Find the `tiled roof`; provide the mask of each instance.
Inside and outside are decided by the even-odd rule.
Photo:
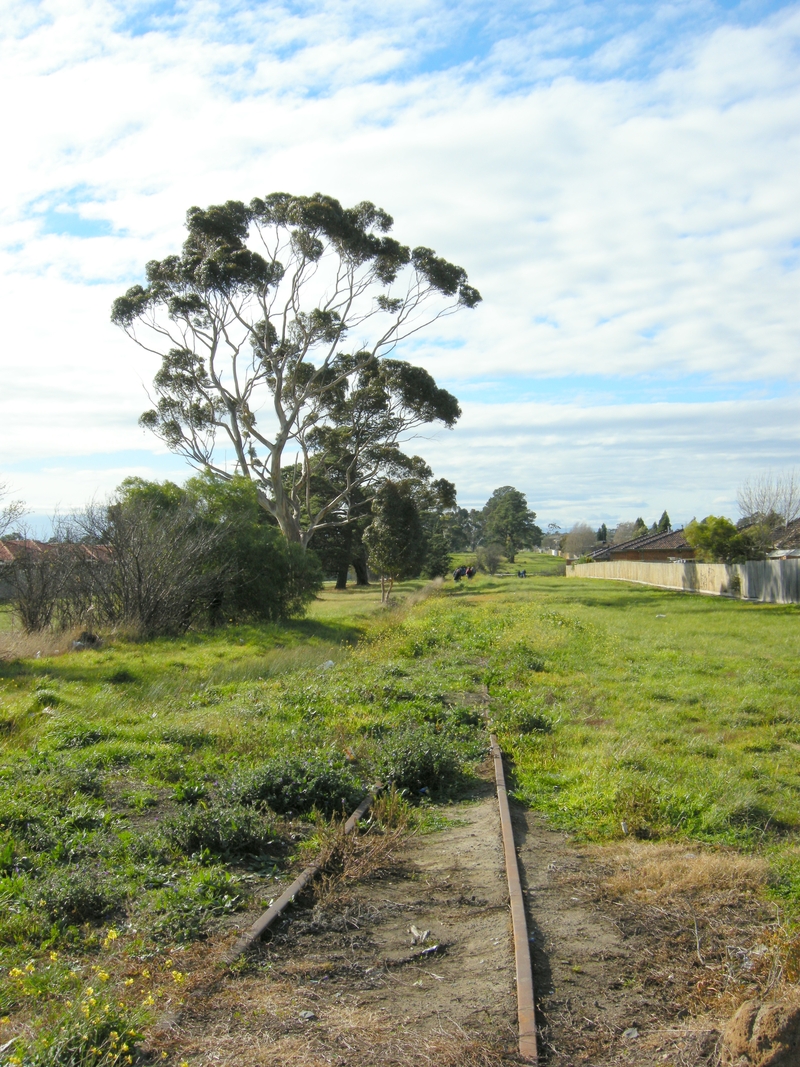
[[[674,551],[678,554],[691,548],[684,536],[683,528],[674,531],[656,532],[648,533],[637,538],[615,544],[603,544],[588,554],[594,558],[609,558],[617,553],[623,552],[645,550]]]
[[[32,540],[7,540],[0,542],[0,564],[10,564],[25,554],[34,558],[41,558],[65,548],[69,548],[73,551],[78,550],[85,559],[97,562],[109,562],[111,557],[111,551],[108,546],[75,544],[66,545],[59,543],[54,544]]]
[[[785,527],[777,532],[775,542],[776,549],[783,549],[787,550],[800,548],[800,518],[790,523]]]

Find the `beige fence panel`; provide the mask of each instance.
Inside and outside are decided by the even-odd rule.
[[[617,561],[567,565],[567,576],[623,581],[675,590],[747,599],[770,603],[800,603],[800,559],[783,560],[749,561],[744,564],[728,565],[724,564]]]

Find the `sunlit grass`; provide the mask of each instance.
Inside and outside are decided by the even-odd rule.
[[[390,766],[407,777],[410,799],[421,802],[439,787],[454,796],[464,785],[463,771],[485,756],[489,724],[512,759],[511,780],[518,796],[568,832],[602,843],[627,838],[687,839],[762,856],[768,865],[767,888],[788,910],[800,911],[800,712],[800,608],[760,605],[584,579],[478,575],[472,582],[402,583],[388,608],[380,603],[380,588],[324,589],[305,620],[284,625],[244,626],[140,643],[109,634],[100,649],[0,662],[0,1008],[20,1025],[33,1026],[32,1002],[11,972],[29,965],[53,979],[36,1005],[47,1041],[79,1002],[55,985],[60,968],[47,969],[50,951],[69,956],[76,984],[96,965],[122,990],[135,960],[167,957],[179,936],[203,937],[230,913],[273,895],[271,883],[291,859],[291,835],[301,848],[305,825],[242,806],[237,800],[249,770],[271,760],[320,753],[370,779]],[[560,561],[524,554],[514,567],[546,572]],[[251,856],[240,843],[270,839],[264,855]],[[101,932],[116,923],[120,937],[106,945]],[[154,1002],[135,1001],[136,1011],[156,1011]],[[173,842],[199,839],[181,851]]]

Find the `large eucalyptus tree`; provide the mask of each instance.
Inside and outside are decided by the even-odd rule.
[[[437,422],[451,428],[461,413],[457,401],[424,370],[394,357],[398,345],[441,317],[478,304],[481,295],[468,284],[466,272],[423,246],[411,249],[388,235],[393,219],[368,201],[348,209],[322,193],[308,197],[277,193],[247,204],[236,201],[187,212],[188,235],[180,254],[146,264],[147,285],[135,285],[113,303],[112,319],[143,347],[163,360],[154,380],[155,406],[140,421],[195,466],[229,479],[234,473],[222,458],[225,451],[236,457],[236,470],[256,483],[260,504],[274,516],[287,539],[305,546],[316,530],[349,522],[354,491],[375,485],[396,466],[403,442],[416,427]],[[321,499],[320,484],[331,486]]]

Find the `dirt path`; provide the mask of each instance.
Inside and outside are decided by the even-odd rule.
[[[317,903],[294,907],[246,965],[189,1000],[176,1025],[153,1043],[175,1062],[293,1067],[435,1064],[439,1067],[493,1067],[516,1062],[516,1014],[510,922],[495,793],[487,782],[470,801],[443,809],[451,823],[446,830],[407,839],[377,873],[359,882],[330,886]],[[757,976],[758,943],[766,920],[747,885],[753,873],[744,860],[717,861],[710,877],[708,857],[677,846],[625,845],[618,849],[576,848],[538,816],[516,807],[513,816],[532,930],[542,1063],[555,1067],[630,1065],[697,1067],[712,1062],[719,1032],[713,1019],[724,1018]],[[214,966],[234,934],[223,943],[197,950],[197,967]],[[739,977],[731,971],[731,945],[741,963]]]

